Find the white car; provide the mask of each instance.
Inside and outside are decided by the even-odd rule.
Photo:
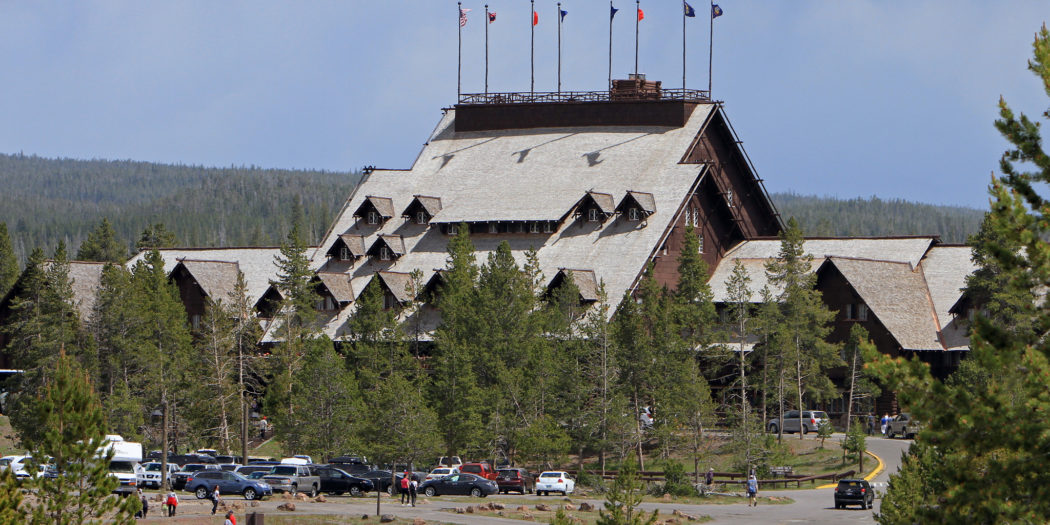
[[[33,457],[29,455],[13,455],[0,458],[0,468],[6,468],[11,470],[17,478],[21,479],[30,477],[28,470],[29,466],[28,463]],[[44,471],[45,467],[40,466],[38,473],[33,476],[34,478]]]
[[[536,480],[535,485],[536,494],[540,496],[547,495],[551,492],[559,492],[564,496],[574,492],[575,482],[565,471],[543,471]]]
[[[430,473],[426,475],[424,481],[434,479],[440,478],[445,476],[455,474],[459,474],[460,472],[458,468],[441,467],[433,469]]]
[[[137,473],[137,485],[146,487],[159,488],[161,485],[162,463],[158,462],[150,462],[141,465],[141,469]],[[179,470],[178,465],[171,463],[167,463],[169,481],[173,479],[173,474]]]

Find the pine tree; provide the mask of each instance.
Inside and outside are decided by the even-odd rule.
[[[597,525],[652,525],[657,522],[659,510],[655,510],[647,518],[644,512],[637,508],[644,498],[643,484],[637,479],[637,471],[633,461],[624,461],[614,481],[607,494],[604,509],[599,511],[599,517],[596,522]]]
[[[174,247],[178,242],[175,234],[165,228],[164,224],[159,223],[149,225],[145,228],[136,244],[136,249],[140,251],[147,250]]]
[[[14,252],[13,244],[9,235],[7,226],[5,222],[0,221],[0,298],[3,298],[14,285],[18,278],[19,274],[19,264]]]
[[[112,493],[119,483],[109,472],[109,461],[112,457],[112,448],[101,461],[97,453],[105,442],[106,428],[102,410],[87,376],[71,357],[61,354],[49,371],[48,384],[42,395],[32,406],[36,416],[44,424],[41,438],[29,442],[34,458],[50,458],[58,474],[54,479],[41,478],[35,484],[37,499],[32,512],[31,523],[35,524],[134,523],[133,515],[141,504],[137,498],[122,498]]]
[[[23,505],[24,496],[20,484],[11,469],[2,469],[0,472],[0,524],[7,525],[14,525],[26,522],[26,509]]]
[[[1042,147],[1039,124],[1023,114],[1016,115],[1002,98],[996,127],[1011,144],[1000,160],[1001,177],[994,177],[990,189],[992,205],[987,218],[987,234],[977,248],[988,257],[985,269],[995,275],[1002,292],[1019,294],[1003,303],[1014,307],[997,310],[998,321],[978,314],[971,333],[969,358],[992,380],[982,383],[940,382],[930,378],[928,366],[916,360],[897,362],[883,356],[871,365],[926,427],[891,484],[878,519],[882,523],[912,522],[946,523],[964,515],[971,522],[1038,523],[1050,521],[1050,473],[1045,452],[1050,445],[1050,400],[1047,396],[1047,379],[1050,375],[1050,304],[1044,296],[1031,304],[1020,298],[1033,294],[1041,295],[1050,282],[1050,251],[1046,240],[1050,235],[1050,201],[1040,193],[1050,181],[1050,157]],[[1044,25],[1034,38],[1034,58],[1027,67],[1037,75],[1050,96],[1050,33]]]
[[[103,218],[97,227],[92,231],[81,245],[77,254],[77,259],[81,261],[111,262],[117,264],[122,264],[127,258],[127,246],[118,240],[116,234],[107,218]]]
[[[777,258],[767,263],[766,270],[770,282],[779,286],[782,290],[778,297],[782,316],[775,330],[774,343],[781,346],[781,352],[786,351],[790,357],[786,360],[794,369],[798,410],[805,410],[803,394],[809,394],[810,399],[818,401],[836,395],[836,389],[827,375],[827,370],[842,363],[835,346],[824,340],[831,330],[830,323],[835,314],[825,306],[821,298],[821,292],[815,288],[815,274],[811,271],[812,256],[804,253],[802,232],[795,219],[791,218],[781,236],[781,247]],[[800,431],[799,438],[804,438]]]
[[[237,354],[235,350],[235,334],[236,314],[223,300],[213,300],[209,296],[206,300],[204,312],[194,343],[195,369],[194,387],[187,392],[190,397],[187,416],[193,420],[191,426],[198,430],[197,435],[213,443],[217,443],[219,450],[229,453],[240,427],[239,392],[237,385]]]
[[[475,262],[474,247],[469,237],[469,228],[461,223],[456,236],[448,244],[449,255],[436,300],[436,305],[442,314],[441,324],[436,328],[430,399],[438,417],[438,426],[448,455],[456,455],[459,451],[478,446],[481,441],[479,429],[482,425],[478,408],[481,396],[473,366],[477,355],[473,337],[479,332],[481,317],[476,307],[478,269]]]
[[[741,261],[736,260],[729,279],[726,283],[727,297],[727,315],[730,332],[735,334],[737,358],[740,399],[740,407],[738,423],[744,442],[744,461],[746,465],[754,464],[755,455],[752,447],[755,437],[750,430],[753,426],[748,419],[752,412],[747,391],[746,360],[746,346],[749,340],[749,323],[753,306],[752,301],[753,294],[750,285],[751,279]]]

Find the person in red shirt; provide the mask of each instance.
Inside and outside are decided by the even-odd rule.
[[[237,523],[235,516],[233,512],[234,511],[228,511],[226,515],[226,519],[225,520],[224,525],[236,525]]]

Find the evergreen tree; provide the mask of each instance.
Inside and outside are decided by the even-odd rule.
[[[482,399],[474,369],[475,360],[477,356],[474,337],[480,330],[478,326],[482,319],[476,308],[478,269],[475,262],[474,247],[469,237],[469,227],[461,223],[457,234],[449,241],[447,262],[435,304],[442,314],[441,324],[435,329],[435,341],[430,398],[438,417],[438,428],[448,455],[456,455],[459,451],[478,446],[482,440],[478,430],[482,426],[478,408]]]
[[[145,228],[136,244],[136,249],[140,251],[147,250],[174,247],[178,242],[175,234],[165,228],[164,224],[159,223],[149,225]]]
[[[868,373],[864,371],[865,354],[870,355],[877,351],[874,345],[869,339],[867,330],[859,324],[854,324],[851,328],[849,338],[844,346],[846,363],[848,367],[848,375],[849,386],[846,415],[846,432],[850,431],[856,402],[862,402],[872,413],[874,409],[874,399],[881,393],[881,389],[876,385]]]
[[[12,241],[9,235],[7,226],[5,222],[0,221],[0,298],[3,298],[14,285],[18,278],[19,274],[19,264],[14,252]]]
[[[7,525],[14,525],[26,522],[26,509],[23,505],[24,496],[20,485],[12,470],[6,469],[0,469],[0,524]]]
[[[791,357],[785,360],[793,366],[798,410],[805,410],[803,395],[808,394],[811,400],[820,400],[832,397],[837,393],[827,374],[827,370],[842,363],[835,346],[824,340],[831,330],[830,324],[835,314],[825,306],[821,298],[821,292],[815,288],[815,275],[812,271],[812,256],[805,253],[803,236],[796,220],[791,218],[781,236],[781,247],[776,259],[767,263],[766,270],[769,281],[782,289],[778,299],[782,316],[774,334],[774,342]],[[800,431],[799,438],[804,437]]]
[[[193,365],[198,372],[194,380],[194,387],[187,391],[190,397],[187,415],[192,421],[191,426],[197,430],[196,434],[210,442],[217,444],[219,450],[229,453],[239,431],[240,408],[239,404],[240,394],[237,383],[238,360],[235,350],[235,333],[236,315],[232,308],[221,300],[213,300],[209,296],[206,300],[204,313],[194,342]]]
[[[750,285],[751,279],[741,261],[737,260],[726,284],[727,296],[727,315],[730,332],[735,334],[737,358],[740,406],[737,424],[744,442],[744,465],[753,465],[756,456],[754,446],[756,437],[750,430],[755,426],[748,420],[752,413],[747,390],[746,346],[749,340],[749,323],[753,306],[752,301],[753,294]]]
[[[112,494],[120,482],[109,474],[109,462],[113,455],[112,448],[108,450],[103,460],[99,461],[98,451],[104,444],[107,431],[101,407],[87,376],[72,358],[61,354],[49,370],[48,385],[33,407],[37,419],[43,423],[42,436],[29,442],[34,458],[50,458],[58,474],[54,479],[41,478],[35,484],[37,498],[32,510],[31,523],[36,524],[134,523],[133,515],[140,506],[139,498],[125,498]]]
[[[998,310],[999,321],[978,314],[970,340],[970,359],[992,379],[986,383],[968,384],[932,380],[927,366],[917,360],[898,362],[882,356],[872,365],[926,426],[897,476],[893,477],[878,520],[882,523],[914,522],[947,523],[961,516],[976,523],[1041,523],[1050,520],[1050,472],[1045,451],[1050,447],[1050,400],[1047,396],[1047,379],[1050,375],[1050,304],[1044,296],[1031,304],[1020,298],[1032,293],[1041,296],[1050,282],[1050,251],[1046,240],[1050,235],[1050,201],[1042,193],[1050,179],[1050,157],[1042,147],[1039,124],[1023,114],[1016,115],[1002,98],[996,127],[1012,145],[1000,160],[1001,177],[994,177],[990,189],[992,204],[986,225],[993,234],[985,236],[978,249],[989,255],[988,273],[997,274],[1003,292],[1019,295],[1001,303],[1014,306]],[[1027,66],[1039,77],[1050,96],[1050,33],[1044,25],[1034,38],[1034,57]]]
[[[77,259],[81,261],[111,262],[117,264],[122,264],[127,258],[127,246],[118,240],[116,234],[107,218],[103,218],[97,227],[92,231],[81,245],[77,254]]]
[[[654,525],[658,519],[658,510],[654,510],[648,517],[638,507],[644,496],[643,483],[637,479],[637,471],[633,461],[625,461],[622,466],[607,494],[604,509],[599,511],[599,517],[596,522],[597,525]]]

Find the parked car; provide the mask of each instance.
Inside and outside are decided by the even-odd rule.
[[[220,464],[242,464],[241,456],[231,455],[216,455],[215,458],[216,462]]]
[[[182,466],[192,463],[199,464],[215,464],[216,462],[214,457],[206,455],[192,454],[187,454],[183,455],[174,455],[169,458],[169,462]]]
[[[386,470],[370,470],[357,476],[372,481],[375,489],[393,494],[396,492],[395,486],[392,482],[392,480],[395,476],[392,471]],[[397,474],[395,478],[399,480],[402,476],[401,474]]]
[[[901,413],[888,423],[887,430],[887,436],[891,438],[901,436],[909,439],[914,438],[915,435],[922,430],[922,426],[920,422],[912,418],[909,413]]]
[[[430,473],[428,473],[425,477],[424,481],[432,479],[440,478],[448,475],[461,473],[457,468],[445,467],[434,468]]]
[[[252,472],[246,476],[248,479],[257,480],[262,480],[264,476],[265,476],[269,473],[269,469],[264,471],[258,471]]]
[[[358,476],[372,469],[369,466],[366,458],[359,456],[339,456],[329,461],[329,464],[338,468],[352,475]]]
[[[142,465],[139,475],[138,485],[153,488],[160,488],[162,481],[162,462],[149,462]],[[168,473],[168,478],[173,480],[175,472],[179,470],[178,466],[172,463],[167,463]]]
[[[308,493],[311,498],[316,497],[320,489],[320,478],[311,474],[310,469],[306,465],[286,464],[274,465],[270,472],[263,478],[275,492],[288,492],[294,494],[300,491]]]
[[[447,467],[458,468],[464,463],[459,456],[453,456],[449,457],[443,456],[438,459],[437,465],[440,467],[443,466]]]
[[[836,509],[844,508],[848,505],[859,504],[863,508],[871,509],[873,506],[874,494],[868,481],[861,479],[843,479],[839,481],[834,493],[834,501]]]
[[[496,472],[488,462],[476,462],[474,463],[464,463],[459,468],[459,472],[466,474],[473,474],[486,479],[492,480],[496,480],[497,476],[498,476]]]
[[[348,493],[352,496],[358,496],[374,489],[374,485],[372,481],[367,479],[354,476],[338,468],[331,466],[310,466],[311,472],[320,478],[320,491],[331,494],[338,495]]]
[[[176,490],[180,490],[184,488],[188,479],[192,477],[194,473],[204,470],[219,470],[216,465],[210,465],[199,463],[190,463],[183,466],[180,470],[175,472],[172,477],[172,487]]]
[[[236,471],[241,465],[234,463],[221,463],[217,466],[222,470],[230,472]]]
[[[204,470],[196,473],[188,479],[184,489],[188,491],[194,493],[197,499],[205,499],[213,492],[215,485],[219,487],[220,494],[241,494],[247,500],[260,499],[273,493],[271,486],[263,480],[251,480],[237,473],[220,470]]]
[[[575,482],[565,471],[545,471],[540,474],[535,483],[535,490],[538,496],[548,495],[552,492],[559,492],[564,496],[574,492],[575,486]]]
[[[469,495],[475,497],[483,497],[497,493],[499,489],[495,481],[483,478],[472,474],[460,473],[426,481],[420,485],[419,490],[428,497],[432,497],[440,495]]]
[[[831,424],[830,420],[825,412],[813,410],[807,411],[803,411],[800,419],[798,410],[791,410],[783,414],[783,433],[793,433],[801,431],[804,434],[811,432],[816,432],[820,426]],[[767,428],[770,433],[778,433],[780,428],[780,418],[772,418],[767,423]]]
[[[526,469],[520,468],[507,468],[505,469],[500,469],[496,480],[501,493],[508,493],[512,491],[519,492],[523,494],[532,493],[535,488],[535,479]]]
[[[251,465],[240,466],[235,469],[235,472],[245,476],[248,476],[253,473],[258,472],[268,473],[272,468],[273,465],[263,465],[249,464]]]

